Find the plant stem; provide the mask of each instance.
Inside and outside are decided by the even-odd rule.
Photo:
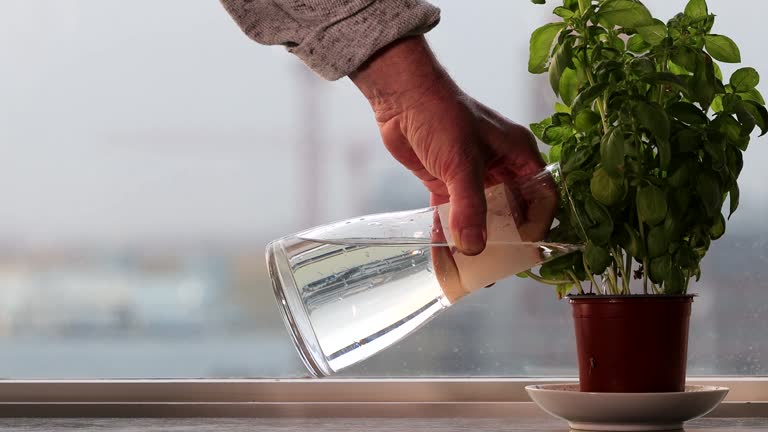
[[[587,274],[589,279],[590,279],[592,286],[598,286],[595,280],[587,262],[586,257],[583,253],[582,255],[583,265],[584,265],[586,274]]]
[[[667,59],[665,55],[661,55],[663,56],[659,62],[661,70],[660,72],[666,72],[667,70]],[[658,97],[658,101],[660,105],[663,105],[663,86],[659,84],[658,90],[659,88]]]
[[[592,71],[587,48],[589,44],[589,37],[587,24],[585,23],[583,27],[579,29],[584,37],[584,68],[590,85],[594,85],[595,83],[594,77]],[[608,124],[604,107],[603,97],[598,97],[596,100],[597,109],[601,117],[601,121],[604,134],[608,129]],[[587,7],[584,1],[579,1],[579,6],[581,14],[585,13]],[[591,4],[590,0],[589,4]]]
[[[569,280],[552,280],[544,278],[536,274],[529,270],[528,269],[525,273],[527,276],[536,281],[544,284],[556,286],[558,285],[569,284],[573,282]]]
[[[584,295],[584,291],[580,281],[572,271],[567,272],[577,287],[578,291],[580,295]]]
[[[613,247],[611,247],[611,254],[614,258],[615,272],[617,272],[617,278],[620,274],[622,281],[622,287],[621,292],[624,293],[629,294],[629,284],[627,276],[624,272],[622,258],[621,259],[622,253]],[[618,280],[616,280],[617,286],[616,288],[618,289]]]
[[[611,294],[617,295],[619,294],[618,287],[617,279],[615,269],[616,265],[615,262],[608,268],[609,288]]]
[[[630,287],[632,275],[632,256],[628,253],[626,253],[626,259],[625,276],[627,279],[627,294],[630,294]]]
[[[643,290],[644,294],[648,294],[648,275],[649,269],[647,256],[644,256],[643,261]],[[644,225],[639,215],[639,208],[637,213],[640,236],[642,244],[644,245],[646,244],[644,232]]]
[[[662,294],[662,292],[660,288],[654,283],[652,281],[651,285],[653,293],[659,295],[657,294]]]

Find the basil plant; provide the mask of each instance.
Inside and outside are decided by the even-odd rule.
[[[768,126],[768,113],[758,88],[759,73],[751,67],[738,68],[726,81],[717,63],[740,63],[740,49],[729,37],[712,32],[715,21],[704,0],[690,0],[684,10],[665,23],[653,17],[643,3],[633,0],[566,0],[553,11],[560,19],[534,30],[530,42],[529,72],[536,74],[547,73],[552,90],[559,99],[551,116],[530,126],[534,134],[550,148],[544,156],[549,163],[560,162],[571,203],[558,209],[558,224],[549,235],[555,241],[585,243],[584,250],[544,264],[532,278],[555,286],[561,297],[571,292],[621,295],[630,294],[630,280],[639,279],[632,286],[646,294],[686,294],[691,280],[701,277],[700,262],[713,241],[724,235],[728,219],[739,206],[738,178],[743,166],[743,153],[748,147],[753,131],[764,134]],[[726,216],[722,213],[726,198],[729,204]]]

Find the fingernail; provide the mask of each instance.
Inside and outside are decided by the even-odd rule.
[[[460,237],[461,242],[460,247],[465,254],[470,255],[475,255],[481,253],[484,247],[486,240],[486,234],[485,230],[479,227],[470,227],[462,229]]]

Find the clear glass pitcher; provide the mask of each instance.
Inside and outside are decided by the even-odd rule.
[[[571,204],[557,164],[548,166],[539,173],[486,189],[487,207],[487,247],[480,255],[467,256],[457,252],[448,227],[449,204],[414,210],[363,216],[314,228],[273,241],[267,247],[268,269],[282,316],[304,364],[316,376],[326,376],[365,359],[392,345],[468,294],[504,278],[532,268],[547,261],[580,249],[580,245],[547,242],[558,206]]]

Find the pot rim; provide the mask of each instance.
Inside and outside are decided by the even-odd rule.
[[[699,295],[695,293],[691,293],[689,294],[624,294],[620,295],[598,294],[569,294],[564,297],[566,298],[681,298],[696,297]]]
[[[692,301],[699,294],[677,294],[673,295],[661,294],[641,294],[619,295],[584,294],[582,295],[568,295],[565,297],[571,304],[580,303],[621,303],[632,302],[635,300],[648,302],[657,301],[661,302],[672,301]]]

